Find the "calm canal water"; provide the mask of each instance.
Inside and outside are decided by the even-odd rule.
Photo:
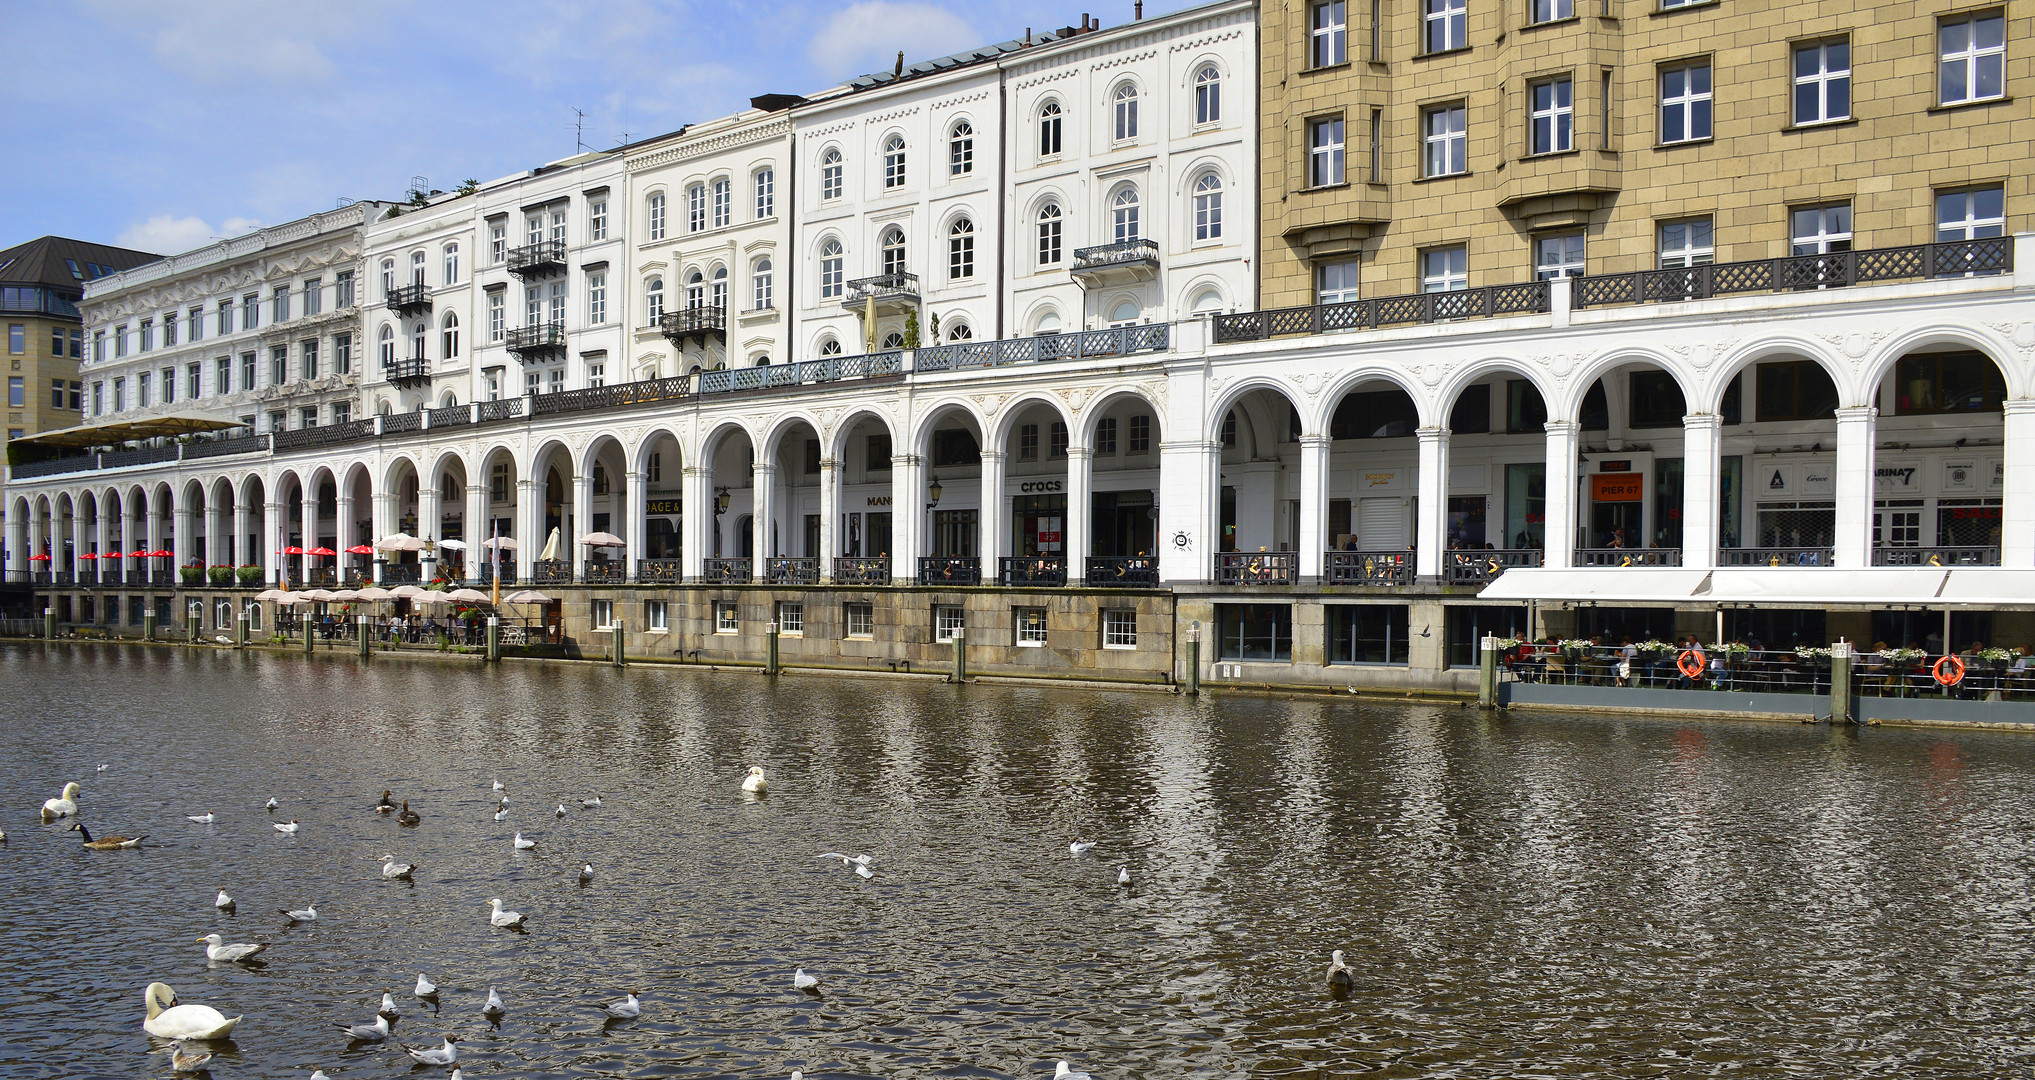
[[[153,979],[246,1021],[212,1068],[215,1077],[403,1077],[411,1064],[394,1046],[351,1048],[332,1024],[370,1021],[380,991],[396,991],[404,1042],[459,1035],[467,1077],[523,1077],[1046,1077],[1059,1057],[1108,1077],[1935,1076],[2022,1075],[2035,1055],[2035,937],[2029,933],[2035,739],[2005,735],[1525,716],[1493,721],[1456,708],[1099,693],[870,680],[759,677],[593,666],[471,666],[85,646],[0,648],[0,798],[8,840],[0,855],[0,1076],[167,1077],[142,1030],[142,987]],[[143,851],[94,853],[34,811],[70,779],[84,781],[83,819],[99,833],[149,834]],[[273,943],[262,969],[208,964],[195,937]],[[1340,1002],[1321,989],[1328,950],[1346,949],[1359,990]],[[605,1028],[588,1003],[641,991],[643,1018]],[[368,809],[386,786],[425,817],[408,830]],[[531,915],[525,936],[486,925],[489,897]],[[828,850],[877,856],[871,881],[811,856]],[[768,799],[744,800],[736,785],[752,762],[773,776]],[[408,993],[421,969],[444,989],[436,1016]],[[380,879],[382,853],[419,864],[414,885]],[[321,920],[286,930],[276,909],[316,902]],[[261,806],[273,794],[303,831],[279,835]],[[797,965],[825,980],[817,1000],[791,989]],[[508,1003],[499,1030],[480,1015],[490,985]],[[493,780],[506,784],[511,817],[495,822]],[[212,909],[221,886],[239,901],[232,918]],[[1092,858],[1069,857],[1073,837],[1100,843]],[[540,846],[512,851],[517,829]]]

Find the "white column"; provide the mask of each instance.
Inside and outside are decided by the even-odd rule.
[[[2016,399],[2004,403],[2004,453],[2001,558],[2003,567],[2035,568],[2035,399]]]
[[[1575,505],[1577,490],[1577,460],[1580,425],[1573,421],[1549,421],[1546,425],[1546,445],[1544,523],[1544,566],[1551,568],[1568,568],[1573,566],[1575,541]]]
[[[892,460],[892,578],[899,583],[910,583],[916,579],[917,559],[923,550],[928,511],[922,458],[914,454],[894,454]]]
[[[587,547],[579,542],[580,537],[589,531],[587,523],[591,520],[592,478],[590,469],[573,478],[573,499],[569,518],[561,532],[561,546],[569,546],[569,552],[563,553],[565,560],[569,562],[576,580],[584,576],[587,551]]]
[[[839,488],[840,462],[831,456],[820,461],[820,530],[818,558],[819,580],[830,583],[833,579],[833,561],[839,549],[838,526],[840,495]]]
[[[181,571],[193,554],[194,517],[192,509],[187,505],[175,505],[174,510],[174,526],[172,539],[173,561],[176,580],[181,581]],[[80,527],[80,541],[75,545],[78,552],[85,550]]]
[[[103,556],[109,552],[109,524],[107,516],[107,509],[102,500],[95,501],[95,541],[96,553],[102,557],[96,561],[95,579],[104,582],[107,563]],[[10,556],[19,559],[19,548],[9,544]],[[117,561],[111,564],[117,568]]]
[[[435,543],[440,537],[442,529],[440,521],[439,492],[435,484],[428,486],[420,484],[418,502],[418,538],[435,542],[432,547],[418,553],[423,582],[428,582],[436,576],[437,566],[437,555]],[[307,502],[306,522],[312,521],[315,513],[315,503]],[[314,527],[307,524],[307,538],[316,531]],[[307,555],[307,565],[315,565]],[[307,549],[315,545],[306,543]]]
[[[1091,548],[1092,476],[1093,448],[1069,444],[1067,452],[1067,512],[1063,528],[1062,553],[1066,561],[1066,580],[1071,585],[1085,581],[1085,560]]]
[[[277,551],[282,546],[279,542],[283,527],[283,502],[270,501],[264,504],[264,534],[260,545],[264,579],[272,586],[279,584],[284,578],[284,566]]]
[[[71,503],[71,551],[66,567],[72,572],[74,584],[80,581],[79,570],[84,564],[76,557],[85,551],[84,536],[85,523],[78,509],[78,499],[74,493]],[[181,566],[181,558],[173,558],[173,576],[175,571],[175,566]]]
[[[307,485],[303,488],[304,494],[301,505],[303,526],[300,545],[307,554],[301,555],[302,579],[307,583],[312,580],[312,570],[318,566],[318,559],[307,552],[317,547],[317,513],[318,507],[315,492]]]
[[[999,573],[1001,556],[1011,553],[1007,547],[1009,531],[1009,501],[1004,494],[1006,471],[1005,453],[999,448],[981,450],[980,489],[978,519],[978,548],[984,581],[995,581]]]
[[[338,490],[335,503],[335,566],[338,570],[338,578],[342,585],[346,582],[346,571],[358,557],[347,553],[347,548],[358,545],[353,535],[353,501],[350,495],[345,494],[346,489],[343,485]]]
[[[1161,583],[1193,583],[1211,580],[1214,554],[1220,550],[1220,475],[1222,446],[1219,440],[1163,442],[1160,447],[1160,519],[1156,541]]]
[[[518,582],[525,583],[532,581],[535,560],[542,548],[545,538],[542,534],[542,508],[539,496],[541,489],[537,483],[526,478],[519,478],[516,482],[517,493],[516,514],[518,521],[518,544],[515,561]]]
[[[1863,568],[1872,566],[1871,523],[1875,492],[1875,438],[1877,409],[1871,405],[1836,409],[1837,446],[1835,470],[1835,542],[1834,565],[1846,568]]]
[[[252,509],[241,492],[236,491],[232,508],[233,527],[231,552],[234,557],[229,560],[236,568],[235,584],[238,584],[237,567],[245,565],[256,565],[250,556],[248,535],[251,529],[250,514]],[[123,543],[127,534],[123,529]]]
[[[704,574],[704,560],[710,548],[709,532],[714,520],[712,477],[710,470],[696,466],[685,466],[682,473],[682,510],[680,526],[682,575],[685,581],[697,582]]]
[[[371,496],[372,502],[370,521],[372,535],[368,542],[372,545],[381,538],[393,534],[397,507],[396,495],[385,492],[374,492]],[[385,553],[378,548],[370,557],[370,574],[375,584],[380,585],[383,580],[384,560],[390,553]]]
[[[1444,426],[1418,430],[1418,465],[1416,481],[1417,498],[1415,532],[1417,578],[1429,582],[1438,582],[1442,576],[1447,543],[1447,501],[1449,462],[1449,432]]]
[[[1682,564],[1689,568],[1710,569],[1717,565],[1721,513],[1718,470],[1721,417],[1716,414],[1689,414],[1684,417],[1682,536]]]
[[[1326,578],[1325,562],[1327,514],[1330,480],[1330,456],[1333,440],[1329,435],[1311,434],[1300,437],[1299,512],[1297,554],[1299,563],[1297,575],[1302,584],[1313,584]]]
[[[752,462],[752,513],[751,518],[753,559],[752,564],[752,581],[767,581],[769,560],[776,553],[771,546],[773,530],[772,526],[777,512],[775,482],[777,467],[775,463],[759,460]]]
[[[621,535],[627,543],[621,555],[625,562],[624,573],[632,578],[635,576],[635,561],[644,557],[647,543],[647,475],[639,470],[626,473],[626,488],[620,501],[621,511],[625,527]]]

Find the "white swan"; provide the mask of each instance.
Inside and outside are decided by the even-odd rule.
[[[527,850],[537,846],[536,841],[523,838],[519,831],[514,835],[514,846],[516,850]]]
[[[768,793],[768,783],[763,769],[759,766],[750,766],[747,775],[741,785],[741,790],[746,793],[757,794]]]
[[[207,1006],[191,1004],[178,1004],[174,990],[163,982],[149,984],[145,991],[146,1016],[143,1029],[149,1034],[164,1038],[203,1041],[229,1039],[242,1017],[226,1018],[217,1010]]]
[[[510,928],[521,927],[526,920],[526,916],[519,912],[503,909],[502,902],[499,898],[494,898],[489,901],[491,910],[490,921],[492,926]]]
[[[225,944],[221,935],[215,933],[196,939],[206,944],[208,959],[221,962],[238,962],[250,959],[268,948],[268,944],[246,943]]]
[[[76,800],[81,791],[81,785],[76,782],[68,782],[59,797],[47,800],[42,804],[41,813],[44,822],[52,821],[63,817],[75,815],[78,811]]]

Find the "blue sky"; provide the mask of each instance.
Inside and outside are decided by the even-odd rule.
[[[864,0],[838,3],[675,0],[490,0],[486,3],[344,0],[309,3],[268,0],[0,0],[0,32],[9,40],[9,64],[1,65],[0,248],[51,233],[169,254],[361,198],[398,198],[416,175],[445,190],[466,179],[491,180],[574,152],[574,108],[585,110],[585,141],[597,149],[735,112],[755,93],[815,91],[852,75],[889,67],[901,48],[911,62],[1078,21],[1087,10],[1113,27],[1131,19],[1131,0]],[[1188,5],[1155,1],[1148,15]]]

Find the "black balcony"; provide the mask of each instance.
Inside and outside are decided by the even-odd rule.
[[[421,565],[416,563],[387,563],[382,565],[380,575],[380,583],[385,586],[403,584],[419,584],[422,580]]]
[[[778,557],[767,560],[766,569],[767,580],[772,583],[787,584],[816,584],[819,579],[819,560],[814,558]]]
[[[1719,565],[1733,567],[1831,566],[1834,560],[1834,548],[1827,546],[1807,546],[1803,547],[1727,548],[1719,550]]]
[[[1415,574],[1413,552],[1404,550],[1389,551],[1330,551],[1325,554],[1324,579],[1328,584],[1367,586],[1402,586],[1412,584]]]
[[[711,583],[734,584],[747,583],[753,580],[751,559],[744,557],[732,557],[728,558],[710,558],[703,560],[702,581]]]
[[[568,348],[564,322],[549,322],[530,326],[511,328],[505,333],[504,346],[524,364],[541,363],[564,357]]]
[[[1682,565],[1682,553],[1680,548],[1582,548],[1574,552],[1575,565],[1581,567],[1610,567],[1653,566],[1678,567]]]
[[[642,584],[663,584],[674,585],[683,582],[682,559],[638,559],[636,581]]]
[[[1425,324],[1471,318],[1548,312],[1550,303],[1548,282],[1537,282],[1374,298],[1305,307],[1264,310],[1214,316],[1214,336],[1217,343],[1258,339],[1295,334],[1316,334],[1408,324]]]
[[[1006,587],[1063,587],[1067,581],[1067,562],[1062,556],[1021,556],[999,558],[998,583]]]
[[[1482,585],[1494,579],[1510,567],[1537,567],[1542,565],[1543,553],[1540,549],[1449,550],[1445,558],[1445,583],[1452,585]]]
[[[430,381],[429,364],[427,357],[418,356],[400,359],[384,367],[384,376],[387,382],[398,387],[410,387],[428,385]]]
[[[1070,271],[1076,279],[1085,283],[1103,284],[1131,281],[1149,280],[1157,274],[1160,263],[1160,251],[1156,242],[1146,238],[1136,238],[1075,250]]]
[[[532,582],[538,584],[560,584],[571,583],[574,577],[571,563],[564,560],[538,560],[533,563]]]
[[[564,240],[547,240],[512,248],[507,252],[506,267],[511,273],[524,278],[543,276],[562,271],[566,268],[566,246]]]
[[[1158,585],[1158,560],[1148,556],[1092,556],[1085,560],[1085,584],[1091,587],[1150,589]]]
[[[1574,301],[1576,308],[1623,303],[1680,302],[1736,293],[1812,290],[1898,280],[1997,275],[2012,270],[2012,238],[1999,237],[1706,265],[1578,278]]]
[[[725,341],[726,323],[726,307],[719,305],[681,308],[661,315],[660,328],[664,336],[676,345],[682,346],[687,339],[696,337],[703,342],[711,335],[720,335]]]
[[[1942,546],[1926,547],[1876,546],[1873,552],[1873,564],[1877,566],[1937,567],[1942,566],[2001,566],[2001,552],[1999,546]]]
[[[920,299],[920,286],[917,274],[899,272],[848,281],[843,307],[853,311],[863,311],[872,299],[879,312],[917,306]]]
[[[589,584],[621,584],[627,580],[627,564],[619,561],[590,561],[586,564],[582,577],[582,581]]]
[[[422,283],[394,287],[388,291],[386,298],[386,306],[404,316],[431,312],[432,306],[428,288]]]
[[[1261,552],[1256,553],[1222,552],[1214,556],[1214,581],[1219,584],[1252,585],[1290,585],[1296,583],[1299,569],[1297,552]]]
[[[918,559],[918,582],[923,585],[975,586],[981,584],[981,560],[976,557],[944,556],[925,556]]]
[[[891,577],[891,560],[887,557],[856,556],[852,557],[835,557],[834,562],[833,579],[835,583],[879,585],[889,584]]]

